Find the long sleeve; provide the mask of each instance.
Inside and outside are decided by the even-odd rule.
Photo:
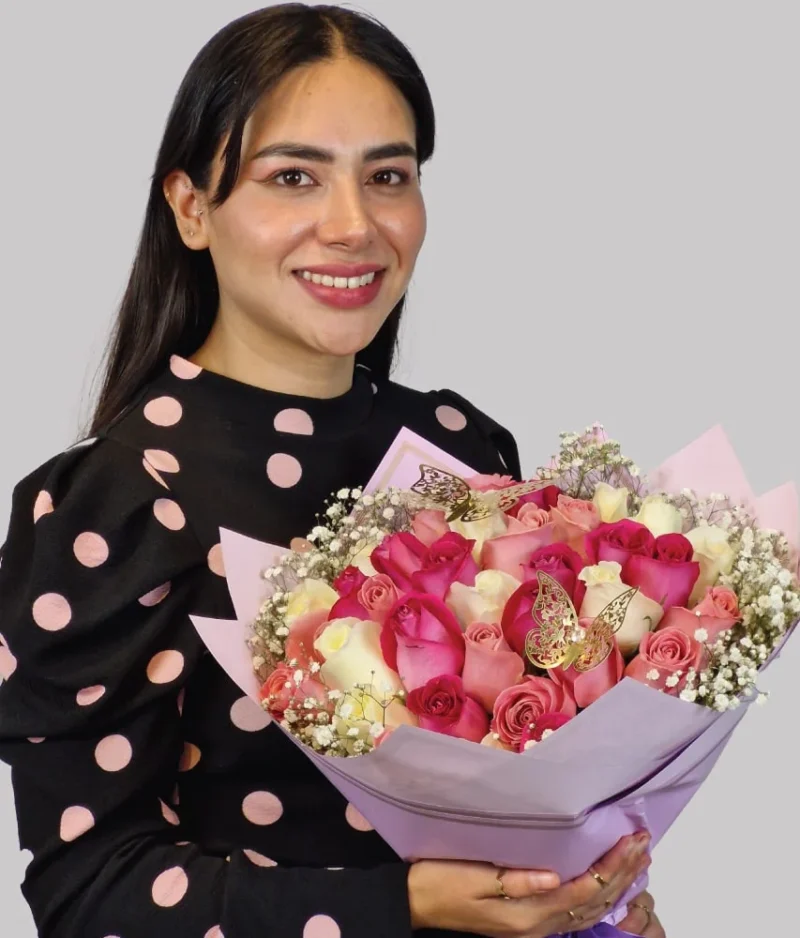
[[[11,765],[21,847],[33,852],[22,889],[42,938],[338,938],[407,938],[411,934],[404,863],[390,863],[370,869],[336,870],[256,865],[239,849],[228,857],[213,855],[187,840],[171,793],[193,755],[182,738],[181,695],[205,652],[189,618],[208,572],[208,557],[164,478],[135,450],[114,440],[103,439],[60,455],[20,483],[14,491],[11,521],[0,568],[0,664],[6,678],[0,686],[0,758]]]

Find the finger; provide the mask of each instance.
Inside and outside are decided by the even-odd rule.
[[[649,837],[635,835],[623,838],[586,873],[567,884],[564,888],[563,898],[566,905],[561,908],[575,909],[582,907],[591,908],[599,903],[602,907],[609,900],[613,905],[636,879],[645,860]]]
[[[503,897],[503,892],[509,899],[522,899],[539,893],[546,892],[556,889],[560,886],[560,878],[555,872],[542,870],[513,870],[499,870],[494,882],[490,886],[490,895]],[[502,893],[497,883],[498,879],[503,887]]]

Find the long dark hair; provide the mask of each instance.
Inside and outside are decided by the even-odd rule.
[[[129,280],[119,308],[106,355],[97,402],[86,434],[92,436],[117,417],[157,372],[165,367],[171,354],[189,356],[203,344],[213,324],[220,296],[210,253],[188,249],[181,240],[163,192],[164,179],[175,170],[184,170],[198,189],[209,189],[213,159],[226,133],[230,134],[224,151],[222,176],[210,204],[218,207],[230,196],[238,176],[243,129],[260,98],[295,67],[348,54],[378,67],[405,97],[415,116],[417,152],[420,165],[432,157],[436,125],[429,88],[411,52],[386,27],[370,16],[333,5],[310,6],[302,3],[286,3],[264,8],[237,19],[218,32],[198,53],[184,77],[169,114],[155,164],[144,221]],[[372,342],[355,359],[381,376],[388,376],[394,360],[400,321],[405,303],[403,295]]]

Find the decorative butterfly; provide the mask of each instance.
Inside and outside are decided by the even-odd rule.
[[[606,660],[613,649],[613,636],[621,628],[631,602],[638,592],[636,588],[626,590],[606,605],[585,630],[580,624],[578,615],[567,592],[559,582],[542,571],[537,571],[539,591],[531,613],[536,626],[526,635],[525,654],[536,667],[550,669],[560,665],[565,669],[573,666],[576,671],[583,673],[589,671]]]
[[[471,489],[463,479],[444,470],[425,464],[420,464],[421,478],[411,486],[411,491],[429,498],[434,502],[447,508],[450,512],[447,520],[468,522],[481,520],[492,515],[496,510],[507,511],[512,507],[525,495],[543,488],[552,483],[543,481],[533,481],[522,483],[499,490],[483,493]]]

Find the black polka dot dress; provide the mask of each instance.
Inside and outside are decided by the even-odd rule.
[[[366,483],[402,426],[407,426],[481,472],[519,473],[516,447],[509,433],[452,391],[420,393],[357,369],[351,389],[341,397],[321,401],[257,389],[172,356],[168,367],[107,431],[56,456],[17,485],[0,571],[0,758],[11,765],[21,847],[31,856],[22,889],[44,938],[407,938],[411,933],[406,884],[407,868],[368,824],[221,670],[197,635],[189,615],[233,618],[219,544],[219,527],[284,546],[310,529],[326,497],[341,487]]]

